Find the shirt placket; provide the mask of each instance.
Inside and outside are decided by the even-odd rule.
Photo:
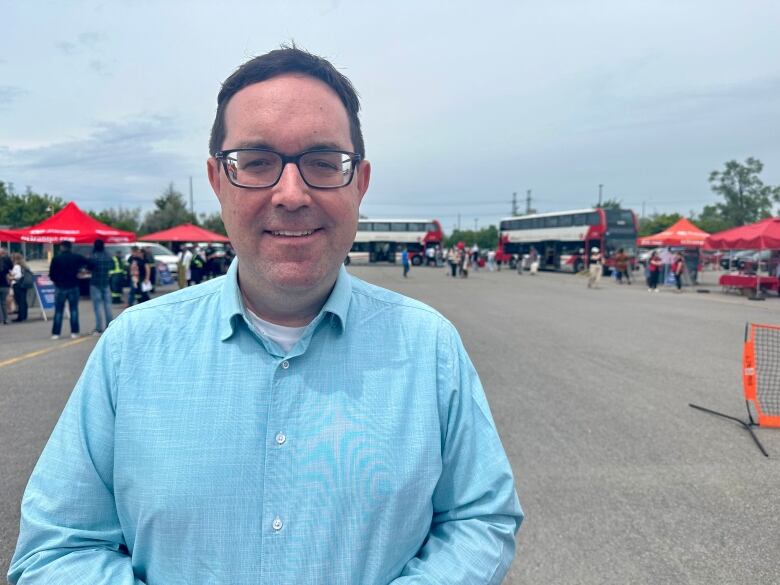
[[[285,559],[292,553],[289,549],[292,536],[295,532],[295,487],[292,483],[294,478],[293,461],[293,451],[296,439],[292,426],[294,422],[290,416],[292,402],[299,391],[302,377],[295,367],[300,364],[300,359],[286,357],[277,361],[271,386],[272,396],[265,435],[266,447],[263,504],[263,537],[262,582],[274,582],[284,571]]]

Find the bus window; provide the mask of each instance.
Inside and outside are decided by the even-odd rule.
[[[369,222],[359,222],[357,231],[371,231],[371,223]]]
[[[395,222],[391,224],[390,225],[391,231],[402,232],[407,231],[407,224],[405,223]]]
[[[599,213],[597,212],[592,212],[587,214],[587,225],[594,226],[598,226],[600,223]]]
[[[377,222],[373,223],[373,231],[390,231],[390,224],[388,223]]]
[[[552,216],[554,217],[548,217],[544,218],[545,220],[544,227],[548,228],[553,227],[557,227],[558,225],[558,217]]]
[[[577,226],[581,226],[586,225],[586,214],[582,213],[578,214],[576,214],[572,217],[574,217],[574,225]]]
[[[558,218],[559,220],[558,225],[562,227],[567,227],[572,226],[573,222],[573,216],[571,215],[563,215]]]
[[[429,232],[433,232],[438,231],[438,230],[437,226],[433,223],[426,223],[424,232],[425,231]]]

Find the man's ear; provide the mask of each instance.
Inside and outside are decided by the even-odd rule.
[[[221,203],[221,180],[222,182],[221,165],[214,157],[209,157],[207,160],[207,171],[209,182],[213,190],[217,197]]]

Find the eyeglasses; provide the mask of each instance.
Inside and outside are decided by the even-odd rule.
[[[268,149],[258,148],[241,148],[217,152],[214,156],[217,160],[221,161],[226,175],[233,186],[244,188],[270,188],[277,184],[287,164],[292,163],[296,165],[303,180],[309,187],[319,189],[336,189],[350,184],[356,167],[361,159],[360,155],[351,152],[332,150],[316,150],[303,152],[296,155],[288,156]]]

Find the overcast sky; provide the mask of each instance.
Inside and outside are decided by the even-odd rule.
[[[365,216],[439,218],[448,232],[460,221],[463,228],[482,227],[510,214],[513,191],[524,211],[526,191],[531,188],[532,206],[541,212],[587,207],[597,201],[600,183],[604,198],[616,198],[639,213],[697,211],[715,200],[706,178],[726,161],[754,156],[765,162],[764,182],[780,185],[780,2],[773,0],[634,1],[630,0],[501,2],[341,1],[79,1],[57,2],[0,0],[0,181],[55,195],[93,210],[116,206],[149,208],[170,182],[187,196],[192,175],[196,213],[219,210],[205,176],[207,144],[220,83],[243,61],[293,40],[302,47],[326,57],[350,77],[361,95],[367,154],[373,165],[372,183],[361,210]]]

